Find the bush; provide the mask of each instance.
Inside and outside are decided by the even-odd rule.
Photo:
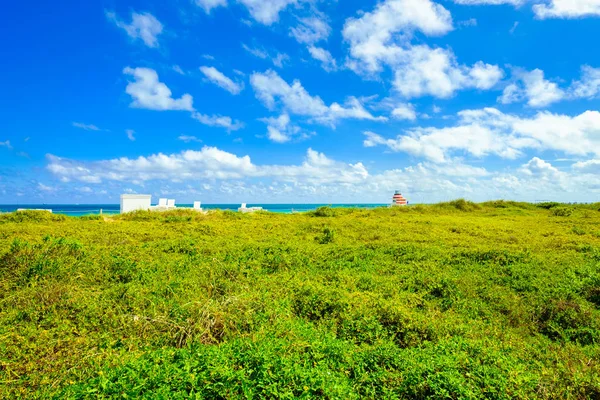
[[[323,229],[323,234],[319,236],[315,237],[315,239],[318,243],[323,244],[327,244],[332,243],[335,239],[335,232],[332,228],[327,227]]]
[[[543,202],[539,203],[536,203],[535,207],[546,209],[548,210],[554,208],[559,207],[563,205],[562,203],[554,202]]]
[[[551,210],[551,214],[552,216],[561,217],[568,217],[572,215],[573,213],[573,209],[564,207],[558,207],[556,208],[552,208]]]
[[[318,208],[310,214],[316,217],[334,217],[336,216],[336,212],[329,206],[324,206]]]
[[[449,202],[441,203],[435,205],[440,208],[447,208],[454,209],[465,212],[470,212],[481,209],[481,206],[471,201],[468,201],[464,199],[458,199]]]
[[[575,300],[565,299],[559,300],[551,300],[542,306],[539,314],[538,321],[539,331],[546,336],[553,340],[561,340],[577,342],[583,345],[587,345],[597,343],[600,339],[600,326],[593,316],[591,311]]]

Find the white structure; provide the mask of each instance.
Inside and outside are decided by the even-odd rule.
[[[131,195],[125,194],[121,196],[121,205],[120,212],[124,213],[141,210],[152,211],[166,211],[178,209],[175,204],[175,199],[160,198],[157,206],[152,206],[151,201],[151,195]],[[198,211],[199,212],[203,212],[200,201],[196,201],[193,208],[179,208],[181,209]]]
[[[248,208],[246,203],[242,203],[240,209],[239,207],[238,212],[246,213],[250,213],[258,211],[262,211],[264,209],[261,207],[252,207]]]
[[[126,213],[139,210],[149,210],[151,206],[151,195],[125,194],[121,195],[120,209],[120,213]]]
[[[53,213],[52,209],[27,209],[19,208],[21,209],[17,209],[17,212],[34,211],[43,211],[51,213]]]

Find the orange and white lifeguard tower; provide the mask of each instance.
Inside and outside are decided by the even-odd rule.
[[[392,206],[407,206],[408,204],[408,202],[406,198],[404,198],[400,192],[401,191],[396,191],[393,197],[392,202]]]

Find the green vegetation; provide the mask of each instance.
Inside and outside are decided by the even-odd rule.
[[[142,212],[108,218],[71,218],[35,212],[0,215],[0,398],[191,398],[468,399],[600,399],[600,205],[533,204],[499,201],[479,204],[459,200],[438,205],[368,210],[323,208],[311,213],[286,215],[215,212],[206,215],[189,212],[150,213]]]

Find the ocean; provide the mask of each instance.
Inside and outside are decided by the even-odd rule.
[[[50,209],[56,214],[63,214],[69,216],[78,216],[100,214],[101,210],[103,215],[120,214],[120,204],[40,204],[38,205],[0,205],[0,212],[13,212],[19,209]],[[334,208],[362,208],[367,209],[381,207],[385,207],[389,204],[248,204],[247,207],[261,207],[266,211],[279,213],[305,212],[314,210],[322,206],[330,206]],[[202,204],[203,210],[212,210],[216,209],[237,211],[241,204]],[[177,207],[187,207],[191,208],[194,205],[178,204]]]

